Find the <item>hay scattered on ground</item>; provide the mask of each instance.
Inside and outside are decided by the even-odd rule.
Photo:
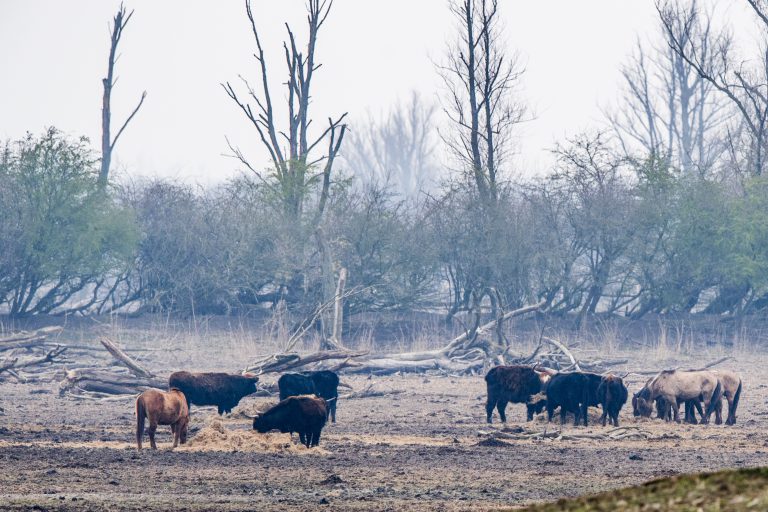
[[[291,441],[288,434],[273,433],[261,434],[253,430],[229,429],[220,419],[213,419],[184,445],[177,449],[184,451],[263,452],[274,453],[287,453],[305,455],[326,455],[331,453],[321,447],[307,448],[298,443],[298,436],[294,435],[294,442]]]

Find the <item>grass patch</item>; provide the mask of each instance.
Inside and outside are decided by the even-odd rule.
[[[573,499],[562,499],[553,503],[536,505],[525,509],[534,512],[565,511],[613,511],[620,510],[628,512],[655,511],[693,512],[698,511],[747,511],[768,510],[768,468],[755,468],[751,469],[732,470],[706,474],[682,475],[653,481],[634,487]]]

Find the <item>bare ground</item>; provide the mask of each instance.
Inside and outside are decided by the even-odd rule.
[[[338,422],[325,428],[320,449],[309,450],[292,444],[287,434],[256,434],[245,416],[275,401],[269,398],[245,398],[230,418],[217,419],[212,408],[193,409],[191,440],[187,446],[172,452],[169,428],[159,432],[160,450],[136,452],[133,443],[133,398],[99,401],[57,396],[55,383],[40,385],[0,382],[0,510],[252,510],[496,510],[610,490],[676,474],[768,465],[768,416],[765,355],[757,350],[740,352],[724,366],[744,372],[745,387],[736,426],[686,426],[632,418],[629,404],[622,412],[623,425],[638,427],[653,437],[649,440],[550,439],[501,442],[478,436],[478,431],[487,431],[484,408],[485,390],[482,376],[464,377],[440,376],[342,377],[357,390],[373,382],[376,390],[402,392],[358,399],[340,400]],[[189,359],[173,351],[146,352],[137,356],[160,374],[184,367],[198,369],[234,368],[228,359],[215,368],[204,364],[222,349],[212,343]],[[698,358],[680,357],[637,363],[646,353],[628,354],[634,369],[694,365],[717,358],[722,352],[702,353]],[[529,431],[560,429],[559,425],[547,425],[541,417],[532,423],[524,423],[524,406],[510,405],[507,428],[521,427]],[[577,428],[567,425],[563,434],[605,433],[608,429],[598,426]],[[638,389],[645,377],[629,376],[630,391]],[[249,341],[239,340],[235,352],[249,350]]]

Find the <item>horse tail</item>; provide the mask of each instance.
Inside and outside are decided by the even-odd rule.
[[[136,417],[136,438],[137,446],[140,450],[143,435],[146,415],[146,411],[143,400],[141,396],[136,399],[135,409]]]
[[[740,378],[738,387],[733,399],[732,405],[730,409],[730,415],[735,424],[736,413],[739,402],[742,389],[742,381]]]
[[[722,397],[722,387],[719,380],[717,380],[717,384],[712,395],[705,413],[705,417],[708,419],[714,411],[717,404],[721,401]]]

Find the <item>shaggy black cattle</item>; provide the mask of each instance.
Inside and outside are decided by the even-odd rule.
[[[322,429],[327,421],[327,410],[326,401],[322,398],[306,395],[290,396],[261,414],[254,416],[253,429],[261,433],[265,433],[274,430],[286,433],[298,432],[301,443],[308,447],[318,445]]]
[[[243,397],[256,392],[258,377],[250,375],[233,375],[225,373],[195,373],[184,371],[172,373],[169,379],[169,388],[176,388],[183,392],[189,405],[193,404],[198,406],[213,405],[217,406],[219,414],[230,413]]]
[[[615,426],[619,426],[618,416],[621,409],[627,401],[628,395],[628,391],[623,382],[622,378],[613,375],[609,375],[603,378],[597,389],[598,400],[603,410],[601,420],[604,427],[607,419]]]
[[[327,409],[332,422],[335,423],[336,419],[336,406],[338,399],[338,392],[339,378],[337,374],[331,371],[325,370],[320,371],[311,371],[299,373],[290,373],[282,375],[278,380],[279,394],[281,401],[291,396],[306,395],[317,395],[327,401]]]
[[[578,425],[581,418],[585,427],[588,423],[588,406],[599,406],[598,388],[603,378],[597,374],[582,372],[571,372],[569,373],[558,373],[551,378],[546,387],[546,393],[548,421],[552,421],[554,410],[560,406],[561,425],[565,423],[566,414],[571,411],[575,416],[574,425]]]
[[[539,393],[550,376],[549,372],[536,370],[530,366],[516,365],[498,366],[491,369],[485,377],[487,385],[487,401],[486,406],[487,422],[491,424],[494,407],[498,410],[501,421],[506,422],[505,410],[508,403],[528,403],[533,395]],[[529,404],[527,408],[527,419],[532,421],[534,412],[542,410],[543,404]]]

